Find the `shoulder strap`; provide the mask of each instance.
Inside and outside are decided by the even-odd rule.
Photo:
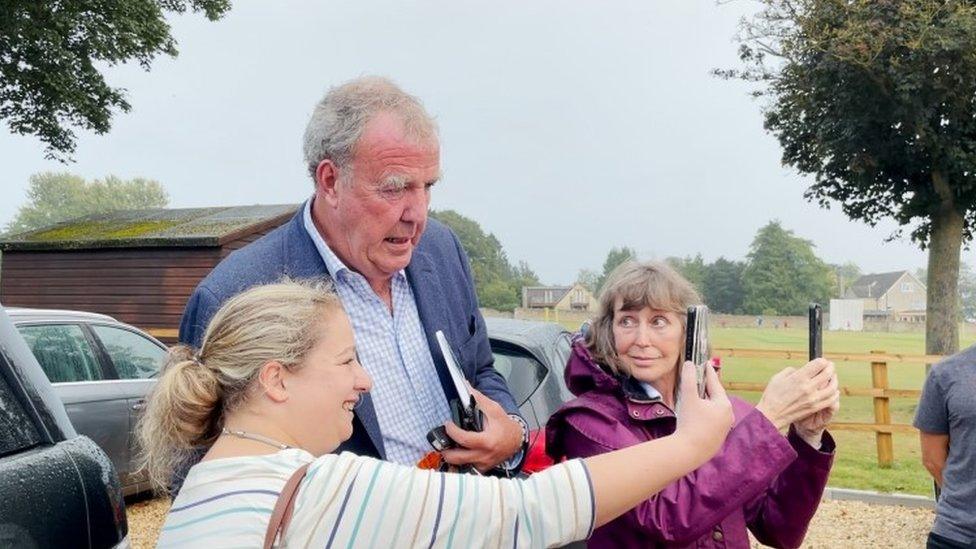
[[[263,545],[264,549],[271,549],[279,535],[283,538],[286,529],[290,521],[294,505],[294,501],[297,490],[307,471],[310,464],[307,463],[296,470],[286,483],[281,491],[278,499],[272,513]]]

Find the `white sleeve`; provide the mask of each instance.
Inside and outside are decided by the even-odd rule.
[[[496,546],[541,547],[556,546],[587,537],[592,533],[595,511],[589,473],[581,459],[559,464],[523,480],[433,472],[348,454],[323,456],[314,461],[298,494],[293,518],[286,534],[287,543],[307,543],[345,548],[352,540],[355,546],[401,547],[459,547]]]

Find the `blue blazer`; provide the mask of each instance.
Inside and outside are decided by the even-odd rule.
[[[458,398],[434,335],[437,330],[443,331],[456,354],[464,373],[471,385],[498,403],[510,414],[518,414],[518,409],[503,378],[493,367],[493,359],[484,322],[479,310],[469,263],[457,238],[451,230],[437,220],[428,219],[427,227],[405,271],[417,304],[420,318],[445,396],[448,400]],[[329,277],[326,267],[304,225],[303,206],[290,221],[245,247],[230,254],[196,287],[187,304],[181,321],[179,342],[199,347],[209,321],[223,302],[234,295],[252,286],[274,282],[285,276],[296,279]],[[379,425],[371,399],[367,393],[356,411],[352,436],[336,450],[385,459],[386,455]]]

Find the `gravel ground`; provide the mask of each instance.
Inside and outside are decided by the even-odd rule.
[[[816,516],[812,522],[803,547],[810,548],[862,548],[882,546],[890,549],[923,547],[934,516],[933,511],[867,504],[851,501],[823,501]],[[128,507],[130,541],[134,549],[154,547],[158,530],[164,519],[170,503],[166,498],[131,503]],[[765,547],[754,542],[753,548]]]
[[[809,528],[803,547],[808,548],[854,548],[885,547],[886,549],[909,548],[915,549],[924,547],[926,539],[934,518],[934,512],[930,510],[908,508],[897,506],[871,505],[854,501],[823,501]],[[753,541],[753,548],[765,547]]]

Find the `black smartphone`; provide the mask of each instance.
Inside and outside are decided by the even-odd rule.
[[[449,400],[453,423],[464,430],[481,432],[484,428],[484,414],[477,406],[474,397],[467,391],[467,385],[462,371],[448,341],[442,331],[437,331],[435,335],[459,398]],[[448,434],[442,424],[430,430],[427,435],[427,440],[436,451],[441,451],[459,446]]]
[[[822,315],[822,309],[820,305],[816,303],[810,303],[808,312],[809,326],[808,328],[809,332],[808,338],[809,346],[809,361],[823,356],[822,338],[823,334]]]
[[[696,305],[688,308],[687,314],[685,352],[685,359],[694,363],[696,368],[696,380],[699,396],[705,398],[705,368],[709,359],[708,352],[708,321],[709,311],[706,305]]]

